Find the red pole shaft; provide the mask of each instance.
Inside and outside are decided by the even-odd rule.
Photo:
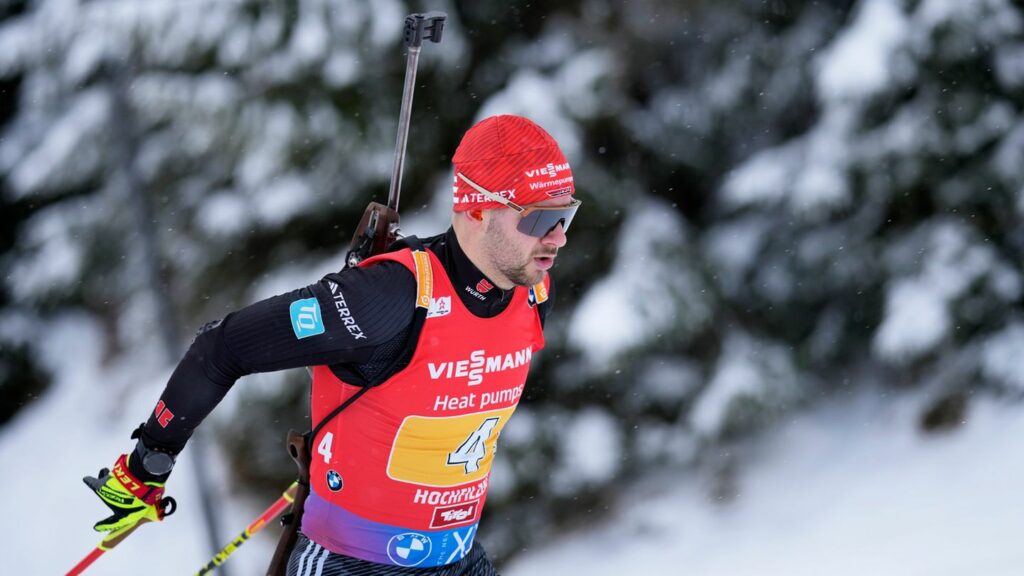
[[[98,558],[107,551],[115,547],[143,524],[150,521],[144,518],[135,524],[131,526],[110,532],[105,536],[93,551],[89,553],[86,557],[67,573],[67,576],[76,576],[80,574]]]
[[[100,547],[97,547],[68,572],[66,576],[78,576],[107,550]]]
[[[273,520],[282,513],[292,503],[294,492],[290,487],[288,492],[283,495],[273,504],[264,511],[262,515],[258,518],[246,528],[246,532],[250,535],[262,529],[265,524]]]

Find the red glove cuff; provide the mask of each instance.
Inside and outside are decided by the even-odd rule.
[[[127,460],[127,455],[122,454],[115,463],[113,470],[113,474],[130,493],[143,502],[148,505],[154,506],[159,510],[164,491],[163,486],[151,486],[144,483],[129,471]]]

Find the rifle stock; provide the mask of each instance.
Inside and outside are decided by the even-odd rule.
[[[273,557],[267,571],[267,576],[285,576],[288,560],[297,539],[297,533],[304,510],[304,504],[309,492],[309,476],[310,456],[306,441],[306,436],[294,430],[290,430],[287,436],[288,451],[298,469],[298,476],[296,489],[292,503],[291,512],[281,517],[284,528]]]
[[[353,235],[346,261],[347,266],[354,267],[361,261],[371,256],[385,252],[388,246],[396,240],[399,234],[398,230],[400,218],[398,212],[394,209],[376,202],[371,202],[367,207]]]

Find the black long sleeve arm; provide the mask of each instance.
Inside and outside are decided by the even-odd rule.
[[[372,267],[351,269],[329,275],[316,284],[255,303],[201,329],[187,352],[174,371],[155,409],[143,429],[142,438],[147,446],[174,453],[181,451],[195,429],[220,401],[238,379],[244,375],[313,365],[364,362],[370,358],[375,348],[405,333],[414,315],[415,281],[411,273],[399,263],[386,262]],[[293,327],[292,305],[303,300],[308,307],[310,299],[315,299],[323,332],[312,334]]]

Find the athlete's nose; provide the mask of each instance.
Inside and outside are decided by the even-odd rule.
[[[562,222],[560,222],[540,240],[543,244],[558,248],[564,247],[567,242],[567,237],[565,231],[564,231]]]

